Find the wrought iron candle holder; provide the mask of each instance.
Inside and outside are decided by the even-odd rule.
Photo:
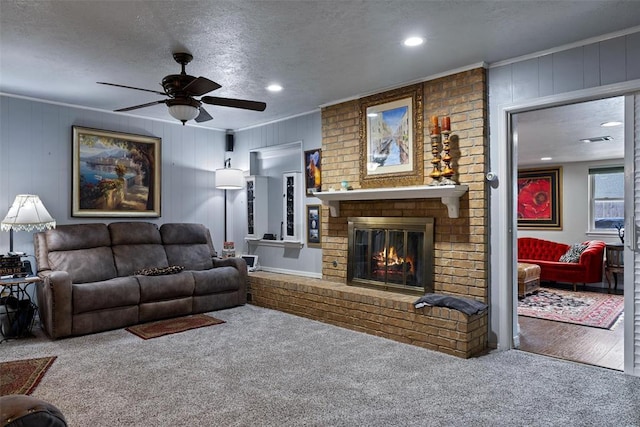
[[[432,170],[429,176],[434,180],[429,184],[433,186],[440,185],[440,179],[442,175],[440,168],[441,162],[439,144],[440,146],[441,135],[438,133],[432,133],[430,137],[431,139],[432,155],[433,157],[431,161],[432,166]],[[433,131],[437,132],[437,128]]]
[[[442,140],[443,149],[442,162],[445,164],[441,172],[442,179],[438,185],[458,185],[452,178],[455,172],[451,165],[452,158],[450,154],[450,137],[451,131],[448,129],[442,129],[443,141]]]

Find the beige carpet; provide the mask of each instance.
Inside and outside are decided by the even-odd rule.
[[[323,426],[419,427],[430,426],[639,426],[640,420],[636,402],[640,402],[640,380],[615,371],[563,361],[518,351],[491,352],[483,356],[466,360],[389,340],[250,305],[209,313],[227,323],[147,340],[143,340],[123,329],[84,336],[50,341],[37,329],[37,337],[0,344],[0,361],[57,355],[56,360],[32,395],[50,402],[60,408],[71,426],[190,426],[276,426],[280,427]]]

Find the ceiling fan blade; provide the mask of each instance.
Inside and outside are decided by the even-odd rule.
[[[200,113],[195,119],[196,123],[197,121],[198,123],[207,121],[212,120],[212,116],[202,107],[200,107]]]
[[[96,82],[99,84],[108,85],[112,86],[119,87],[136,90],[154,93],[157,94],[166,96],[166,93],[158,91],[140,88],[139,88],[128,86],[117,84],[102,82]]]
[[[221,85],[208,79],[204,77],[198,77],[193,80],[183,88],[188,93],[193,96],[200,96],[217,89],[221,88]]]
[[[165,103],[165,100],[157,100],[159,101],[155,101],[143,104],[125,108],[114,110],[116,112],[122,112],[129,111],[141,108],[143,108],[163,103]]]
[[[201,99],[201,101],[208,104],[215,105],[238,108],[259,111],[264,111],[266,107],[266,103],[262,102],[245,100],[228,98],[224,98],[208,96],[206,96]]]

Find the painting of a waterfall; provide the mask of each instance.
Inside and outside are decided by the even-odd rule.
[[[160,138],[137,135],[73,126],[72,217],[159,217],[161,189],[160,184]]]

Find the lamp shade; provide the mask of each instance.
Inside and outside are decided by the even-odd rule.
[[[238,169],[230,168],[226,168],[222,169],[217,169],[215,177],[216,182],[215,185],[217,189],[232,190],[238,190],[242,188],[244,183],[243,174],[242,170]]]
[[[17,195],[6,216],[0,224],[1,231],[8,231],[12,230],[19,231],[31,231],[35,230],[42,231],[46,229],[50,229],[55,228],[56,222],[51,216],[37,195],[21,194],[23,195]]]
[[[185,105],[175,104],[177,105],[172,105],[168,108],[170,115],[178,120],[182,121],[183,123],[190,120],[195,119],[199,114],[199,109],[191,105]]]

